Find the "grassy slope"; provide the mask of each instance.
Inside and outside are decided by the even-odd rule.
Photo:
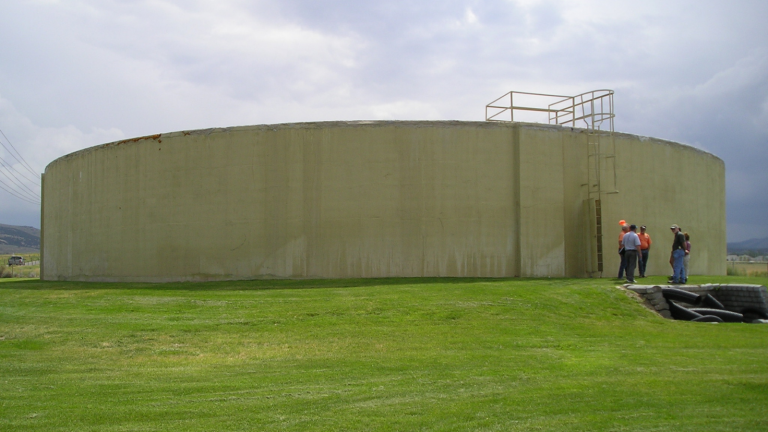
[[[617,430],[768,430],[768,325],[687,323],[662,320],[606,280],[397,280],[235,282],[195,284],[98,284],[0,280],[0,430],[76,430],[80,431],[139,430]],[[766,278],[691,278],[694,283],[722,281],[766,284]]]

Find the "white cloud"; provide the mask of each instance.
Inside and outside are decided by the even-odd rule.
[[[465,16],[464,19],[466,23],[471,24],[475,24],[478,22],[478,18],[474,13],[471,8],[467,8],[465,12]]]

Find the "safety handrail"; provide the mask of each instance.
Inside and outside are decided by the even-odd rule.
[[[507,93],[486,105],[486,121],[514,121],[515,111],[523,111],[544,112],[548,113],[548,124],[567,125],[577,127],[583,122],[585,128],[601,130],[604,122],[608,120],[609,130],[613,131],[613,120],[615,116],[613,112],[613,90],[605,89],[599,89],[586,92],[575,96],[571,96],[513,91]],[[515,105],[515,95],[525,95],[543,100],[542,105],[536,106]],[[557,98],[558,100],[547,104],[545,98]],[[509,112],[509,120],[500,117]],[[507,105],[506,98],[510,101]]]

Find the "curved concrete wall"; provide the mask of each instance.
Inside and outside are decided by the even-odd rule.
[[[589,148],[587,131],[533,123],[426,122],[329,122],[254,126],[170,133],[102,145],[67,155],[49,164],[44,174],[42,224],[42,278],[48,280],[152,281],[265,278],[324,278],[418,276],[482,277],[555,276],[583,277],[596,275],[594,226],[589,214]],[[693,236],[692,274],[725,274],[725,218],[724,163],[715,156],[682,144],[615,133],[615,159],[603,160],[604,177],[614,179],[607,163],[615,164],[618,193],[602,195],[606,276],[615,277],[619,259],[615,248],[619,219],[647,225],[654,241],[648,274],[669,274],[670,224],[678,223]]]

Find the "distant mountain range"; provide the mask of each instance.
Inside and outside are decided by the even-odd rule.
[[[0,224],[0,254],[23,253],[34,253],[40,251],[40,230],[33,227],[17,226]]]
[[[753,239],[737,242],[727,243],[728,254],[740,255],[749,252],[756,252],[762,254],[768,254],[768,236],[767,238],[757,239]]]

